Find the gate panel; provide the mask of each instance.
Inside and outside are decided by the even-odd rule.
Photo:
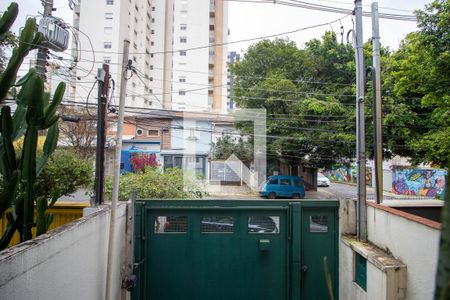
[[[336,218],[337,211],[335,208],[323,207],[303,207],[302,211],[301,222],[302,226],[301,241],[301,249],[302,273],[301,290],[302,300],[329,299],[329,294],[325,276],[324,257],[327,257],[328,263],[328,268],[331,274],[333,287],[334,299],[338,299],[338,275],[338,261],[337,252],[338,246],[337,241],[338,231],[337,216]]]
[[[245,200],[241,201],[225,200],[150,200],[144,201],[136,201],[135,218],[135,274],[137,278],[137,285],[132,294],[132,299],[169,300],[183,299],[190,300],[213,300],[267,299],[281,300],[285,299],[302,300],[329,299],[325,276],[323,258],[328,257],[328,265],[332,278],[334,297],[338,298],[338,201],[312,200],[289,201],[285,200]]]
[[[287,299],[287,272],[288,268],[287,253],[287,210],[268,210],[246,209],[242,211],[223,208],[212,208],[208,210],[191,209],[187,210],[153,210],[148,212],[147,225],[149,229],[145,255],[147,259],[146,273],[147,277],[146,284],[152,299],[166,300],[179,299],[272,299],[276,300]]]

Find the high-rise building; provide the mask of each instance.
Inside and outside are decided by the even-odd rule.
[[[130,42],[130,60],[138,72],[128,79],[126,105],[135,108],[160,108],[176,110],[197,111],[213,110],[221,112],[226,112],[227,78],[226,74],[227,50],[226,44],[228,32],[227,17],[227,2],[222,0],[83,0],[74,9],[74,27],[79,29],[78,39],[74,39],[73,56],[81,56],[75,68],[78,79],[72,94],[78,101],[85,101],[101,63],[109,63],[116,89],[115,94],[117,99],[120,85],[123,40],[127,38]],[[94,65],[94,69],[87,77],[86,75]],[[94,50],[90,52],[90,42]]]
[[[232,77],[230,72],[228,70],[227,75],[227,110],[230,111],[235,110],[233,109],[237,108],[235,101],[233,99],[232,95],[233,77]],[[232,64],[240,60],[240,54],[234,51],[229,51],[231,52],[228,52],[227,60],[228,64]]]

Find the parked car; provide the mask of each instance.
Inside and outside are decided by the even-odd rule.
[[[266,197],[270,199],[274,199],[280,197],[285,197],[297,199],[304,198],[305,196],[305,189],[304,182],[302,178],[297,176],[282,176],[278,175],[269,177],[267,181],[263,185],[260,194],[262,197]]]
[[[318,173],[317,176],[317,186],[320,187],[329,187],[330,185],[330,180],[325,176],[321,173]]]

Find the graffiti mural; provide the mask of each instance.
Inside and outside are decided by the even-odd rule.
[[[445,190],[445,181],[446,171],[441,169],[425,169],[403,168],[395,168],[394,166],[392,180],[392,191],[397,194],[431,197],[436,197],[443,198]]]
[[[332,181],[335,182],[357,183],[356,175],[357,177],[356,165],[351,163],[350,167],[346,166],[336,166],[331,169],[324,169],[320,172]],[[366,166],[366,185],[372,186],[372,169]]]
[[[352,183],[356,182],[356,171],[354,166],[349,167],[345,166],[336,166],[338,167],[334,167],[331,169],[325,169],[322,171],[323,175],[330,179],[331,181]]]

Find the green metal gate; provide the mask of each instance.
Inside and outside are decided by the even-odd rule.
[[[338,201],[312,200],[291,201],[281,200],[272,201],[258,200],[138,200],[135,207],[135,272],[137,283],[132,294],[132,299],[174,300],[178,299],[195,300],[271,299],[275,300],[290,299],[329,299],[329,294],[325,278],[324,257],[328,258],[328,268],[331,275],[335,299],[337,299],[338,273]]]

